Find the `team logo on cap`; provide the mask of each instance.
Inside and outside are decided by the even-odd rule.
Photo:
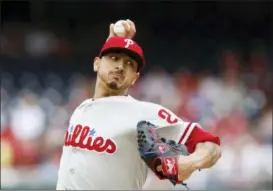
[[[134,44],[133,40],[129,39],[124,39],[124,40],[126,44],[125,43],[125,48],[130,48],[128,47]]]

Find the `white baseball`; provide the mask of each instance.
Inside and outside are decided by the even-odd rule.
[[[113,29],[115,34],[119,37],[124,37],[125,35],[125,28],[122,23],[123,21],[127,22],[125,20],[121,20],[117,21],[114,25],[114,28]],[[130,25],[127,23],[127,24],[130,30]]]

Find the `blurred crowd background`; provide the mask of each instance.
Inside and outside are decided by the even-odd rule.
[[[135,22],[137,29],[135,40],[143,47],[147,62],[147,68],[141,73],[142,77],[130,92],[135,98],[158,103],[170,109],[184,120],[199,122],[203,128],[221,136],[223,151],[222,159],[212,169],[199,172],[189,180],[189,187],[193,189],[235,189],[240,190],[249,189],[272,190],[272,76],[273,60],[272,29],[273,9],[272,2],[202,2],[148,2],[128,3],[124,2],[36,1],[1,1],[1,31],[0,35],[1,49],[0,53],[1,71],[1,187],[17,189],[55,189],[58,167],[62,149],[64,134],[67,128],[69,118],[77,105],[87,98],[92,97],[95,83],[95,74],[92,69],[93,59],[97,55],[107,37],[109,24],[120,19],[130,19]]]

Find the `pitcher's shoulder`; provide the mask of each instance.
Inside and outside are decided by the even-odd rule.
[[[146,101],[142,101],[138,100],[138,104],[140,108],[141,107],[142,109],[155,110],[159,110],[157,109],[162,108],[164,107],[158,104]]]
[[[166,121],[170,123],[172,123],[180,121],[182,122],[182,119],[181,119],[173,112],[169,109],[159,104],[145,101],[139,101],[137,105],[137,106],[141,111],[141,112],[143,115],[143,117],[152,120],[161,120]]]
[[[93,100],[94,99],[90,98],[88,99],[87,99],[81,102],[77,108],[78,108],[85,105],[90,104]]]

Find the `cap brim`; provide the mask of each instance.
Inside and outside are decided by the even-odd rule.
[[[102,52],[101,53],[99,57],[101,57],[109,53],[124,53],[133,59],[138,63],[139,67],[138,66],[138,71],[143,67],[144,63],[144,61],[142,57],[136,53],[130,50],[125,48],[113,47],[114,48],[109,48],[105,50]]]

